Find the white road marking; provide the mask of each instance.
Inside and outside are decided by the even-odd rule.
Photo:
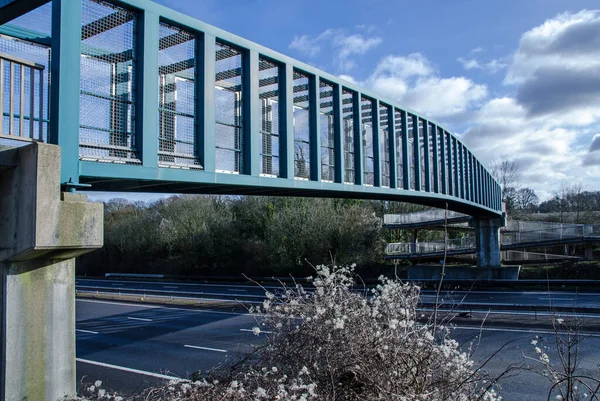
[[[149,322],[150,322],[154,321],[152,319],[142,318],[131,317],[127,317],[127,319],[134,320]]]
[[[546,297],[540,297],[539,300],[543,300],[558,301],[575,301],[575,299],[573,298],[564,298]]]
[[[269,331],[260,330],[260,334],[264,333],[265,334],[273,334],[271,333],[273,332]],[[251,329],[240,329],[240,331],[247,332],[253,332],[253,330]]]
[[[184,347],[198,349],[212,351],[218,352],[227,353],[227,350],[213,348],[205,347],[190,345],[184,345]]]
[[[93,334],[99,334],[98,332],[87,330],[80,329],[76,329],[77,332],[79,332]]]
[[[152,309],[176,310],[183,311],[193,312],[198,313],[207,313],[220,314],[240,316],[252,316],[252,314],[246,313],[228,312],[205,309],[178,308],[174,307],[166,307],[154,305],[141,304],[135,303],[129,303],[115,302],[95,300],[81,299],[76,299],[77,302],[97,303],[114,305],[134,307]]]
[[[508,332],[523,333],[528,333],[551,334],[555,334],[555,330],[533,329],[516,329],[506,328],[478,327],[458,326],[454,326],[453,329],[456,330],[460,329],[463,330],[486,331]],[[600,334],[583,332],[579,334],[582,337],[600,337]],[[567,334],[559,330],[558,334]]]
[[[115,365],[94,361],[84,359],[80,358],[76,358],[77,362],[85,363],[103,367],[124,371],[153,377],[168,380],[175,380],[180,381],[184,379],[178,377],[161,374],[146,371]]]

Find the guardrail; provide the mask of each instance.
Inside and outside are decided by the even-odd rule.
[[[130,296],[148,298],[175,300],[191,300],[202,301],[231,302],[240,304],[257,303],[262,303],[267,296],[263,295],[241,294],[230,294],[199,292],[173,291],[123,288],[111,288],[92,286],[77,286],[75,295],[99,295],[125,297]],[[477,303],[451,302],[447,301],[437,304],[438,309],[447,311],[460,312],[496,311],[507,312],[513,311],[536,313],[540,312],[557,313],[600,314],[600,307],[539,305],[526,305],[502,303]],[[436,308],[435,302],[421,302],[419,304],[421,308]],[[535,282],[539,280],[526,280]]]
[[[4,138],[24,141],[43,140],[44,88],[44,81],[43,77],[45,66],[5,54],[0,52],[0,135]]]

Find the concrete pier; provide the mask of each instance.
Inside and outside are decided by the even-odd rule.
[[[73,193],[60,193],[60,147],[53,145],[34,143],[24,147],[0,151],[0,298],[2,303],[0,313],[0,400],[11,401],[55,400],[75,393],[75,297],[74,293],[75,257],[103,246],[103,204],[88,203],[86,196]]]
[[[476,253],[478,267],[499,267],[501,263],[500,242],[500,228],[505,225],[505,217],[500,218],[490,219],[475,219]]]

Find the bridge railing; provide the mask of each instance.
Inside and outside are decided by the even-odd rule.
[[[391,243],[386,246],[385,253],[388,255],[413,254],[423,254],[441,252],[445,250],[451,251],[460,250],[471,249],[475,248],[475,237],[470,236],[456,239],[450,239],[446,242],[442,241],[437,241],[417,243]]]
[[[45,66],[0,52],[0,138],[3,140],[28,142],[33,140],[44,141],[44,124],[48,122],[44,118],[44,78]]]
[[[443,220],[447,217],[449,219],[468,217],[467,215],[452,211],[446,211],[442,209],[434,209],[404,214],[384,214],[384,224],[395,224],[399,225],[404,224],[410,224],[421,223],[431,221]]]

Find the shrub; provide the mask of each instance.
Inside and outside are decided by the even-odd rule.
[[[419,287],[382,278],[380,284],[372,290],[357,291],[353,289],[353,268],[318,266],[312,283],[314,288],[307,289],[299,285],[283,287],[279,293],[267,292],[267,297],[262,305],[251,309],[257,320],[255,334],[266,334],[266,342],[237,363],[210,373],[206,378],[195,382],[186,381],[169,383],[166,387],[149,390],[139,399],[152,400],[188,399],[193,400],[352,400],[445,401],[500,400],[481,371],[475,368],[469,353],[461,351],[457,342],[450,338],[450,328],[420,321],[418,309]]]

